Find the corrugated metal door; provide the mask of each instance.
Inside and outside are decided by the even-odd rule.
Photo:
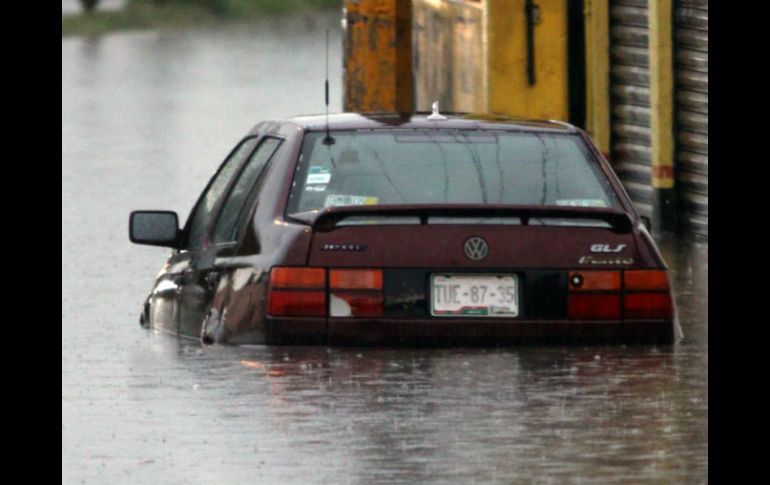
[[[675,71],[676,101],[675,111],[677,130],[676,139],[677,187],[681,209],[681,218],[685,227],[699,234],[708,235],[708,5],[707,0],[674,0]]]
[[[611,162],[639,212],[648,216],[652,215],[652,197],[650,85],[648,45],[648,6],[646,0],[610,0],[610,79],[611,101]]]

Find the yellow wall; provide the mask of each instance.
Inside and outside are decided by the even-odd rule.
[[[585,14],[586,75],[586,131],[603,154],[609,154],[610,150],[610,59],[609,36],[609,0],[585,0],[584,6]]]
[[[568,120],[569,116],[568,106],[567,9],[567,0],[539,0],[535,2],[540,8],[540,21],[534,28],[536,84],[530,87],[527,77],[526,21],[524,0],[487,0],[488,36],[488,112],[495,114],[505,114],[528,118]]]
[[[671,0],[654,0],[650,1],[649,23],[650,93],[651,116],[652,174],[652,187],[659,189],[669,189],[674,187],[673,165],[674,159],[674,133],[673,110],[674,97],[673,90],[672,28],[673,21]]]

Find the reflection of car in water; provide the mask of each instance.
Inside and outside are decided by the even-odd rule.
[[[141,322],[146,326],[200,338],[205,342],[308,344],[486,344],[540,341],[672,341],[675,336],[675,314],[667,270],[645,226],[609,166],[582,131],[563,123],[490,120],[456,116],[434,121],[421,116],[339,114],[301,117],[258,124],[232,151],[206,187],[181,231],[174,212],[136,211],[130,216],[131,241],[174,248],[143,308]]]

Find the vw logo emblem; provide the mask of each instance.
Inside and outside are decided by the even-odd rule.
[[[480,260],[486,257],[488,253],[488,246],[485,240],[479,237],[474,236],[466,240],[464,244],[464,251],[466,256],[470,259],[476,261]]]

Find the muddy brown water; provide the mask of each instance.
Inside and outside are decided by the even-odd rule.
[[[270,21],[256,27],[120,34],[93,39],[62,39],[62,478],[64,483],[375,483],[379,482],[532,483],[703,483],[708,472],[708,244],[669,239],[661,241],[661,249],[672,270],[685,340],[674,346],[525,347],[506,349],[366,349],[201,346],[198,342],[142,330],[138,324],[139,307],[168,251],[129,244],[126,218],[132,209],[171,209],[184,218],[221,158],[257,120],[323,111],[323,29],[332,28],[332,112],[341,109],[341,36],[338,15]]]

